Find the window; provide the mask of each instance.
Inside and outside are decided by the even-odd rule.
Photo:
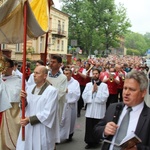
[[[58,40],[57,43],[57,51],[61,50],[60,49],[60,40]]]
[[[64,34],[64,22],[62,22],[62,34]]]
[[[44,36],[40,37],[40,52],[44,51],[43,50],[43,47],[44,43],[43,45],[44,41],[44,37],[42,37]]]
[[[1,44],[1,49],[5,49],[5,44]]]
[[[61,51],[64,51],[64,41],[62,39],[61,46]]]
[[[16,52],[20,52],[20,44],[16,44]]]
[[[62,32],[61,31],[61,23],[59,19],[58,21],[58,33]]]

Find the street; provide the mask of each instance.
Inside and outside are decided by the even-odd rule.
[[[85,150],[86,143],[84,141],[85,125],[85,110],[82,110],[81,113],[81,117],[79,118],[77,118],[75,129],[75,132],[73,138],[71,142],[66,142],[59,144],[56,146],[56,150]],[[100,145],[99,147],[92,149],[88,149],[91,150],[96,150],[96,149],[100,150]]]

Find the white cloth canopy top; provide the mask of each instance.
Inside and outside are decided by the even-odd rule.
[[[21,43],[23,42],[24,26],[24,14],[23,8],[25,0],[15,0],[9,1],[11,0],[5,0],[0,6],[0,44],[12,44]],[[49,26],[49,15],[48,0],[30,0],[30,2],[27,1],[27,39],[36,38],[48,32]]]

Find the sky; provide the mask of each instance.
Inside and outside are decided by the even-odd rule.
[[[131,23],[132,27],[130,29],[131,31],[136,32],[143,34],[146,34],[144,33],[149,32],[150,34],[150,0],[115,0],[116,5],[118,5],[120,3],[124,4],[124,6],[127,10],[127,16],[129,19]],[[53,0],[56,8],[59,9],[60,9],[61,5],[59,4],[61,4],[61,0]]]

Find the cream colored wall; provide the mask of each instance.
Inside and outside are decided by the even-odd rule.
[[[55,42],[54,45],[50,45],[47,49],[47,53],[50,54],[67,54],[68,40],[68,28],[69,16],[66,14],[52,7],[51,6],[50,15],[50,21],[49,32],[49,36],[50,40],[52,38],[52,34],[56,34],[58,30],[58,20],[60,20],[62,27],[62,22],[64,22],[64,33],[65,37],[61,38],[55,38]],[[29,58],[31,60],[36,60],[40,59],[40,53],[44,53],[45,51],[45,46],[46,34],[42,36],[43,37],[42,44],[41,41],[41,36],[37,39],[27,41],[27,50],[30,46],[31,47],[34,49],[34,53],[32,54],[27,54],[27,58]],[[20,48],[19,52],[17,52],[17,48],[16,44],[9,44],[5,45],[5,49],[11,49],[12,51],[12,59],[17,60],[22,60],[23,45],[24,44],[20,43]],[[64,43],[63,50],[62,48],[62,40]],[[58,39],[60,44],[59,49],[58,48]]]
[[[68,24],[69,20],[68,15],[67,15],[56,9],[52,7],[51,10],[50,16],[51,20],[51,22],[50,29],[52,34],[53,34],[57,33],[58,29],[58,20],[60,21],[61,27],[62,29],[62,25],[64,21],[64,34],[62,34],[66,36],[62,38],[56,38],[54,45],[51,45],[49,48],[48,53],[53,54],[53,53],[58,54],[67,54],[68,42]],[[60,44],[59,49],[58,48],[58,39]],[[63,49],[62,47],[62,40],[64,44]]]
[[[50,25],[49,30],[50,28],[49,37],[51,39],[47,40],[51,42],[49,43],[48,44],[47,53],[52,54],[67,54],[68,42],[68,25],[69,19],[67,14],[65,14],[62,12],[52,7],[50,11]],[[64,33],[65,37],[61,38],[57,38],[56,36],[55,41],[56,42],[52,45],[51,46],[52,42],[52,34],[56,34],[58,30],[58,20],[60,20],[61,24],[62,27],[62,23],[63,21],[65,25],[64,26]],[[42,46],[40,46],[40,41],[41,37],[40,36],[37,40],[33,40],[33,44],[32,44],[36,51],[38,53],[42,52],[43,54],[45,51],[45,43],[46,35],[43,35],[44,39],[43,38]],[[62,46],[61,44],[63,40],[64,44],[63,48],[62,50]],[[58,39],[60,44],[59,49],[58,48]],[[41,49],[39,48],[42,47]]]

